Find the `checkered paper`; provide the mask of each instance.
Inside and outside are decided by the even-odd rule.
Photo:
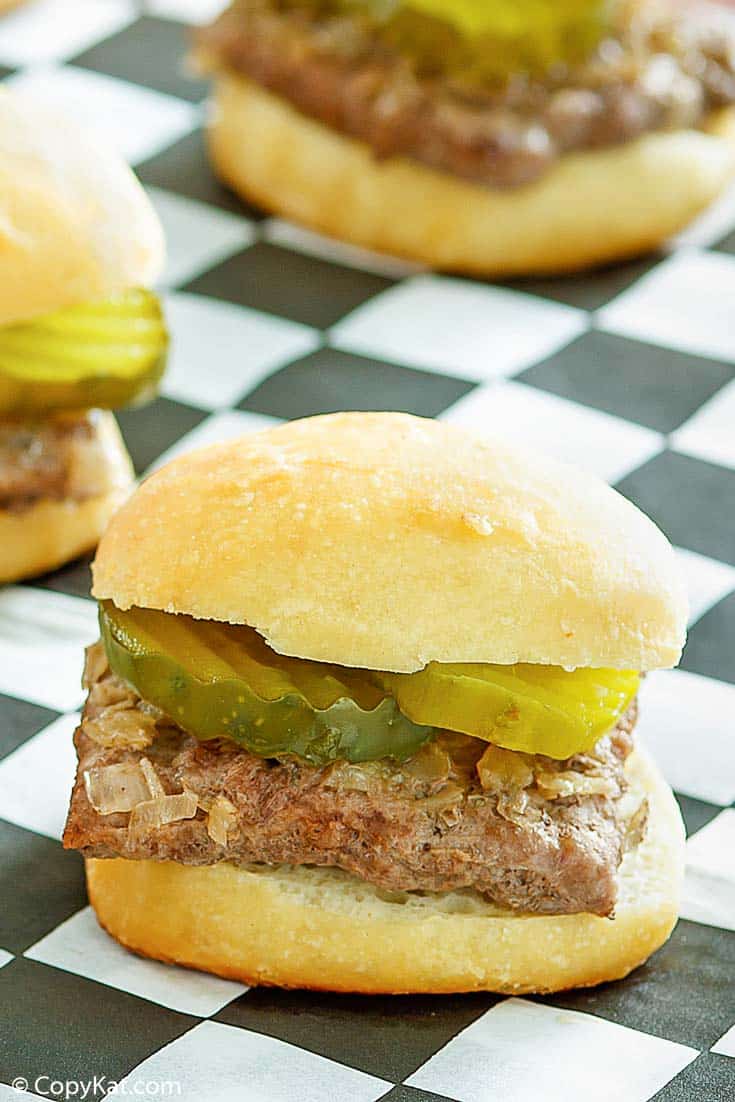
[[[204,156],[205,86],[183,62],[190,25],[214,17],[221,0],[31,0],[0,21],[0,74],[6,83],[64,105],[114,143],[140,174],[169,234],[169,262],[161,283],[173,336],[172,360],[160,397],[151,405],[119,416],[128,445],[141,474],[181,451],[300,416],[344,409],[399,409],[506,435],[587,467],[618,487],[662,525],[678,548],[692,598],[690,637],[680,670],[651,675],[644,684],[640,732],[677,792],[690,835],[683,918],[668,945],[627,981],[549,998],[511,999],[490,996],[369,998],[256,989],[132,957],[100,931],[86,902],[81,859],[59,843],[74,767],[71,735],[82,699],[79,680],[82,649],[97,631],[86,561],[0,593],[0,1098],[103,1096],[117,1080],[130,1093],[190,1100],[458,1102],[724,1102],[735,1094],[735,193],[656,256],[591,275],[496,285],[443,276],[334,242],[245,206],[214,180]]]

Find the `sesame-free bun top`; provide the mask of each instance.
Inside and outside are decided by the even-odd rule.
[[[549,664],[646,669],[675,665],[683,645],[687,606],[684,588],[671,545],[649,519],[604,483],[567,466],[496,440],[483,440],[447,424],[395,413],[345,413],[296,421],[179,457],[149,478],[114,517],[98,548],[92,593],[121,607],[140,606],[253,626],[280,653],[357,667],[414,672],[429,661]]]
[[[64,116],[20,93],[0,92],[0,326],[84,301],[102,298],[133,286],[149,285],[160,272],[164,254],[163,234],[158,218],[137,179],[119,155],[79,127],[78,119]]]

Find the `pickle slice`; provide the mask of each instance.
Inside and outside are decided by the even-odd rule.
[[[589,749],[615,724],[637,692],[640,678],[636,671],[586,668],[568,672],[559,667],[525,664],[502,666],[487,664],[431,664],[415,674],[381,674],[380,683],[393,694],[402,712],[414,721],[471,735],[505,748],[562,759]]]
[[[87,408],[115,408],[151,397],[164,370],[168,340],[160,303],[156,295],[148,290],[132,289],[104,301],[77,305],[21,323],[0,328],[0,415],[37,413],[51,410]]]
[[[400,0],[399,6],[415,10],[447,22],[467,36],[492,35],[500,39],[519,39],[524,36],[530,39],[553,35],[557,38],[562,33],[587,24],[591,16],[599,18],[610,6],[609,0],[514,0],[510,3],[506,0]]]
[[[582,61],[592,53],[605,33],[614,27],[620,0],[457,0],[368,0],[364,0],[368,17],[390,44],[406,54],[424,75],[447,73],[462,86],[499,82],[520,74],[539,75],[555,67],[572,65]],[[338,10],[354,10],[354,0],[332,0]]]
[[[293,753],[318,766],[337,759],[359,762],[391,757],[400,761],[413,755],[434,733],[431,727],[416,725],[400,712],[394,699],[378,686],[366,672],[277,655],[253,629],[139,608],[122,612],[109,601],[99,606],[102,635],[112,670],[135,687],[142,697],[160,708],[180,726],[202,740],[226,737],[252,752],[270,758]]]

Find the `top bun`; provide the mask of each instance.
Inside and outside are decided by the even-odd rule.
[[[66,118],[22,95],[0,91],[0,326],[80,302],[102,298],[133,286],[149,285],[161,271],[164,255],[163,231],[151,204],[131,170],[116,153],[80,130],[76,119]]]
[[[280,653],[352,666],[414,672],[429,661],[556,664],[568,667],[657,668],[676,664],[684,641],[687,605],[683,582],[670,543],[650,520],[607,485],[572,468],[499,442],[479,439],[446,424],[399,414],[346,413],[297,421],[180,457],[150,477],[115,516],[100,543],[94,567],[94,595],[125,609],[134,605],[253,626]]]

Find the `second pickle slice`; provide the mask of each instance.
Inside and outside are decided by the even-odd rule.
[[[185,730],[203,740],[226,737],[263,758],[295,754],[318,766],[338,759],[360,762],[389,757],[402,761],[416,753],[435,731],[430,727],[416,724],[401,713],[394,699],[378,686],[367,672],[280,656],[251,628],[139,608],[121,611],[108,601],[99,606],[102,636],[112,670],[135,687],[143,698],[160,708]]]
[[[414,674],[382,674],[381,682],[395,697],[402,712],[416,722],[442,727],[477,737],[504,748],[561,759],[591,749],[603,734],[612,728],[627,708],[637,691],[640,679],[637,671],[583,668],[568,672],[559,667],[528,664],[501,666],[489,664],[440,664],[434,662]]]

